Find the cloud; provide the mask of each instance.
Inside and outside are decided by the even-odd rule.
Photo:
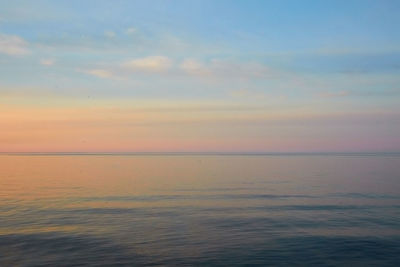
[[[137,29],[133,27],[129,27],[131,28],[126,29],[125,33],[129,35],[134,33],[138,30]]]
[[[123,63],[123,67],[132,71],[153,72],[164,72],[169,70],[173,65],[173,61],[167,57],[163,56],[151,56],[143,58],[135,59]]]
[[[116,36],[115,32],[111,31],[106,31],[105,30],[104,35],[109,38],[114,38]]]
[[[150,74],[155,75],[160,75],[165,78],[166,76],[192,79],[193,78],[211,81],[236,81],[240,80],[246,82],[253,79],[276,80],[284,79],[286,81],[293,80],[293,75],[290,73],[270,68],[264,64],[253,62],[238,62],[218,59],[214,59],[207,61],[202,61],[192,58],[187,58],[180,61],[172,59],[166,56],[157,55],[131,59],[129,60],[107,64],[102,64],[97,67],[93,67],[88,70],[79,71],[102,78],[120,78],[126,80],[132,78],[132,75]]]
[[[211,74],[210,70],[202,63],[194,59],[186,59],[179,65],[180,69],[186,73],[194,75],[207,75]]]
[[[90,70],[86,70],[82,72],[101,78],[112,78],[113,76],[113,75],[110,71],[102,69],[94,69]]]
[[[55,61],[54,59],[41,59],[40,62],[41,65],[49,66],[54,65]]]
[[[10,35],[2,34],[0,32],[0,53],[1,53],[14,56],[18,56],[25,55],[30,53],[30,51],[28,48],[28,44],[25,40],[18,36],[14,35]]]
[[[93,69],[78,69],[79,72],[81,72],[105,79],[123,79],[130,76],[133,73],[151,73],[158,74],[166,72],[174,66],[173,61],[167,57],[161,56],[148,56],[150,57],[138,58],[134,59],[117,64],[118,65],[112,64],[98,68],[94,67]]]

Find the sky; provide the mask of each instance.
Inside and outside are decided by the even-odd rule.
[[[340,0],[314,1],[267,0],[218,0],[80,1],[18,1],[0,0],[0,152],[259,152],[400,152],[400,14],[400,1]]]

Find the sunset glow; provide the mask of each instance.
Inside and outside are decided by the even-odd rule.
[[[0,8],[0,152],[128,152],[169,151],[285,152],[348,151],[400,151],[400,79],[399,70],[400,50],[399,17],[394,8],[398,3],[394,1],[353,1],[351,5],[344,1],[291,1],[290,10],[278,1],[154,1],[83,1],[5,1]],[[333,16],[332,10],[341,10],[340,16]]]

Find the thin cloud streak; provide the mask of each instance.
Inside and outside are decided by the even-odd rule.
[[[26,55],[31,53],[28,42],[26,41],[22,38],[16,35],[9,35],[0,33],[0,53],[12,56],[21,56]]]
[[[122,64],[123,67],[134,72],[138,71],[141,72],[153,72],[158,73],[167,71],[172,67],[173,63],[173,61],[167,57],[163,56],[150,56],[148,57],[135,59],[127,61]]]

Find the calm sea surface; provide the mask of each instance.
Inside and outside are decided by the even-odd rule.
[[[65,266],[78,265],[101,266],[119,265],[216,266],[250,265],[353,266],[400,266],[400,155],[363,155],[122,155],[0,155],[0,266]]]

